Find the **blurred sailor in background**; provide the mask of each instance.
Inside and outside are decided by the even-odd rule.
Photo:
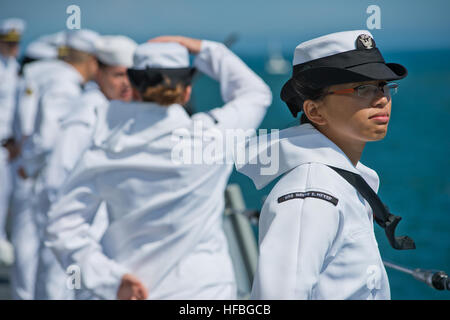
[[[61,120],[61,133],[57,140],[45,173],[46,189],[52,202],[55,198],[58,190],[83,152],[90,144],[99,108],[103,108],[107,105],[109,100],[121,100],[127,102],[131,101],[132,97],[131,85],[126,70],[132,66],[133,56],[137,44],[130,38],[123,36],[103,36],[96,50],[99,67],[95,80],[87,83],[82,97],[73,103],[73,112]]]
[[[41,177],[48,198],[50,203],[55,201],[59,190],[84,151],[90,146],[97,118],[97,114],[108,105],[108,100],[121,100],[127,102],[132,100],[132,92],[126,69],[131,67],[133,62],[133,55],[137,45],[133,40],[127,37],[119,36],[102,36],[96,50],[99,66],[95,81],[88,82],[81,97],[73,102],[73,111],[61,120],[60,133],[57,139],[52,153]],[[65,297],[59,295],[67,287],[67,276],[58,277],[54,275],[61,275],[61,267],[55,258],[55,263],[44,268],[40,268],[44,275],[39,276],[46,281],[40,281],[39,291],[45,291],[45,295],[40,295],[41,298],[52,299],[64,299]],[[103,203],[99,208],[91,227],[92,236],[98,241],[101,237],[108,224],[107,208]],[[75,290],[75,298],[80,299],[84,298],[82,290]]]
[[[25,142],[22,154],[24,171],[26,176],[35,179],[33,201],[32,205],[38,229],[42,236],[45,228],[47,212],[49,205],[49,200],[45,188],[45,171],[50,156],[61,132],[61,120],[73,111],[73,102],[81,96],[85,83],[95,78],[98,68],[98,64],[95,51],[100,38],[99,34],[90,30],[83,29],[66,31],[66,51],[61,60],[56,60],[46,78],[45,85],[40,88],[38,108],[32,135]],[[56,264],[55,256],[41,243],[39,254],[39,262],[36,275],[35,294],[35,299],[47,299],[49,292],[56,292],[56,290],[46,290],[47,286],[46,271]],[[59,288],[60,292],[57,296],[61,299],[73,297],[73,292],[65,288]],[[52,276],[66,277],[62,269],[59,274],[55,272]]]
[[[0,264],[10,265],[14,261],[13,248],[7,238],[6,229],[6,223],[8,215],[10,197],[12,190],[12,179],[10,171],[9,161],[16,156],[16,148],[12,130],[14,113],[16,101],[16,93],[18,78],[19,65],[16,59],[19,52],[19,44],[25,28],[25,21],[15,18],[10,18],[0,22],[0,140],[1,144],[0,149]]]
[[[250,158],[248,163],[238,167],[238,171],[252,178],[258,190],[281,176],[266,199],[261,214],[259,228],[260,255],[253,285],[252,298],[257,299],[391,299],[388,278],[378,248],[374,233],[374,220],[384,228],[395,249],[414,249],[414,243],[405,237],[391,238],[396,224],[391,220],[382,220],[360,187],[356,188],[340,175],[344,172],[376,197],[379,186],[378,174],[358,161],[367,142],[382,140],[386,135],[392,104],[391,94],[396,92],[398,85],[389,81],[401,79],[407,75],[407,70],[399,64],[385,62],[369,31],[358,30],[330,34],[302,43],[295,48],[292,77],[284,86],[281,95],[294,116],[303,111],[301,125],[282,130],[277,138],[268,144],[272,150],[279,150],[279,171],[265,175],[261,170],[264,166],[257,158]],[[267,149],[255,149],[258,144],[256,139],[248,143],[249,154],[268,153]]]
[[[61,64],[57,60],[59,56],[60,50],[65,44],[65,32],[61,31],[56,33],[42,36],[30,43],[25,49],[24,56],[21,61],[21,79],[19,84],[17,108],[16,109],[18,123],[17,125],[20,129],[19,135],[24,140],[32,134],[37,110],[39,93],[39,86],[43,86],[47,77],[52,73],[51,67]]]
[[[96,44],[100,41],[100,37],[96,32],[89,30],[83,29],[81,30],[71,30],[66,32],[66,51],[62,59],[57,61],[57,68],[54,68],[46,81],[45,88],[40,92],[38,108],[32,137],[26,142],[32,145],[24,150],[24,168],[27,176],[37,176],[42,168],[46,165],[46,161],[48,156],[52,150],[59,131],[60,120],[71,111],[72,104],[70,102],[77,98],[81,95],[85,83],[94,79],[98,69],[98,64],[95,54]],[[32,154],[25,154],[25,151],[29,152]]]
[[[14,186],[11,203],[11,240],[14,247],[15,260],[10,273],[11,287],[11,295],[13,299],[33,299],[38,258],[38,252],[40,240],[32,205],[34,178],[26,177],[22,168],[21,157],[19,152],[17,159],[12,164],[13,168],[12,172],[13,176]],[[32,134],[38,105],[39,92],[45,87],[46,81],[52,74],[52,69],[57,68],[60,63],[57,59],[59,48],[65,44],[65,35],[63,31],[58,33],[42,36],[30,43],[26,48],[21,65],[21,77],[19,81],[17,93],[17,102],[14,121],[14,135],[17,146],[20,152],[24,141]]]
[[[232,164],[181,164],[172,158],[172,152],[177,143],[174,134],[178,128],[193,133],[194,121],[202,122],[204,130],[247,129],[259,126],[271,101],[271,93],[267,85],[236,56],[222,44],[210,41],[179,37],[163,37],[137,47],[133,68],[127,70],[138,102],[129,103],[113,101],[99,118],[93,144],[83,155],[62,189],[61,195],[50,211],[47,232],[47,244],[53,249],[64,268],[72,264],[79,266],[82,286],[91,292],[93,298],[110,299],[236,299],[235,277],[222,225],[225,187],[232,169]],[[195,66],[202,72],[219,81],[224,105],[207,113],[199,113],[190,118],[182,106],[189,100],[192,88],[191,81],[194,70],[190,68],[188,51],[196,55]],[[102,201],[106,202],[110,220],[109,225],[100,242],[89,233],[89,227]]]

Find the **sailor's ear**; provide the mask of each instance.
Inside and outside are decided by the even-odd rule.
[[[192,87],[193,86],[189,85],[185,87],[184,96],[183,98],[184,104],[187,104],[189,101],[191,97],[192,91]]]
[[[320,125],[324,125],[327,123],[326,119],[323,114],[323,110],[322,105],[319,101],[314,101],[309,99],[303,102],[303,111],[306,116],[313,124]]]

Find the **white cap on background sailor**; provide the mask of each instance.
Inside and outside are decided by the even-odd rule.
[[[43,41],[40,40],[42,39],[36,39],[38,40],[34,41],[28,45],[25,51],[25,57],[26,57],[32,60],[50,59],[54,59],[57,58],[58,52],[58,47],[54,46],[47,42]]]
[[[102,36],[97,46],[96,51],[96,55],[99,61],[107,65],[114,66],[120,66],[131,67],[133,64],[133,56],[135,51],[137,47],[137,43],[130,38],[125,36],[119,35],[112,36],[108,35],[109,36]]]
[[[134,59],[133,69],[138,69],[142,70],[147,67],[152,68],[186,68],[190,66],[189,61],[189,53],[186,48],[177,43],[162,43],[154,42],[152,43],[146,43],[139,45],[135,52]]]
[[[188,50],[183,46],[177,43],[171,42],[162,43],[154,42],[140,44],[136,49],[133,59],[133,67],[128,69],[127,72],[131,83],[137,88],[141,87],[154,86],[162,82],[164,79],[163,75],[167,75],[173,83],[182,83],[189,86],[195,73],[195,68],[190,66]]]
[[[66,40],[65,31],[61,31],[56,33],[45,35],[38,38],[32,42],[28,45],[25,51],[25,57],[35,60],[48,59],[53,59],[58,57],[59,48],[65,45]]]
[[[11,42],[20,42],[21,38],[26,26],[26,24],[24,20],[17,18],[9,18],[0,22],[0,41]]]
[[[81,29],[77,30],[70,30],[66,32],[66,47],[69,48],[88,53],[95,55],[97,47],[101,41],[101,36],[97,32],[87,29]]]
[[[334,33],[313,39],[302,43],[297,46],[294,53],[292,76],[283,87],[281,93],[281,99],[285,101],[294,117],[301,111],[302,105],[298,105],[298,92],[292,87],[292,82],[298,80],[305,82],[313,88],[324,88],[328,86],[346,83],[380,80],[392,81],[404,78],[407,74],[406,68],[400,64],[392,63],[386,63],[370,32],[365,30],[354,30]]]

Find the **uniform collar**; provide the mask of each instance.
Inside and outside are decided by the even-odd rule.
[[[268,143],[261,143],[261,136],[250,139],[246,144],[246,154],[255,156],[249,158],[245,164],[236,164],[237,170],[252,179],[258,189],[260,189],[283,174],[305,163],[319,163],[343,169],[361,175],[369,184],[374,190],[378,190],[378,177],[375,171],[365,166],[359,162],[355,168],[350,160],[340,148],[329,139],[310,124],[304,124],[297,126],[285,129],[278,132],[278,137],[273,132],[269,135],[264,137]],[[269,153],[271,157],[270,165],[263,165],[262,159],[265,163]],[[272,171],[267,169],[269,166],[275,169]],[[264,171],[260,168],[267,168]]]
[[[61,61],[61,71],[65,73],[64,77],[66,78],[66,77],[83,86],[83,85],[85,81],[81,74],[79,73],[77,69],[67,62]]]
[[[181,105],[161,106],[155,103],[143,102],[124,102],[116,100],[110,102],[104,113],[100,118],[94,144],[104,150],[117,154],[133,150],[143,150],[148,148],[150,142],[164,135],[169,135],[178,128],[186,127],[190,125],[191,121],[187,113]]]
[[[11,65],[15,66],[17,69],[19,65],[16,58],[12,57],[6,57],[0,54],[0,63],[6,68]]]

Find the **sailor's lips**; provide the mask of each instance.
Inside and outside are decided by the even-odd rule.
[[[389,121],[389,114],[386,112],[379,112],[369,117],[369,119],[373,120],[378,123],[388,123]]]

